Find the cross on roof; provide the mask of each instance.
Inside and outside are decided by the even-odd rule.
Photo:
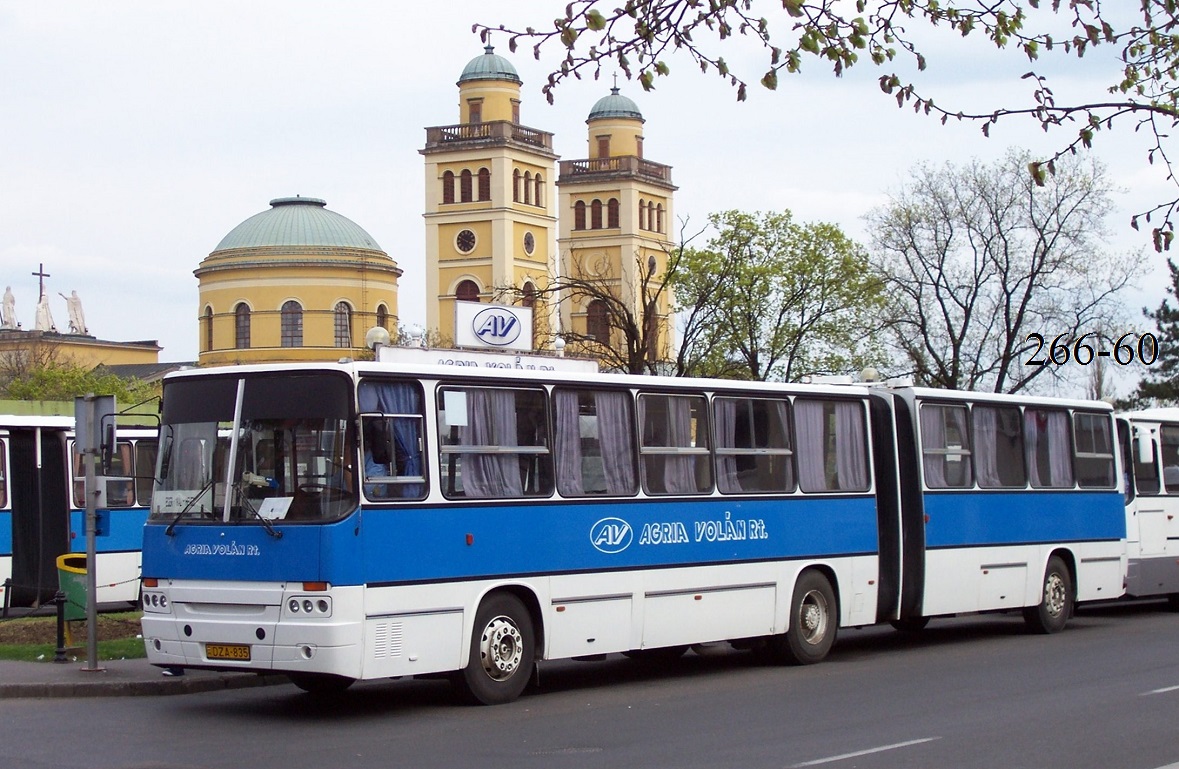
[[[39,263],[39,270],[30,274],[39,277],[39,290],[38,299],[44,294],[44,278],[52,276],[49,274],[44,272],[44,268],[43,263]]]

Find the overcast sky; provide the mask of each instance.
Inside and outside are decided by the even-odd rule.
[[[486,0],[425,3],[362,1],[55,2],[0,0],[0,282],[13,288],[18,318],[26,329],[34,326],[38,265],[44,263],[53,313],[59,329],[69,322],[62,294],[78,291],[91,333],[106,340],[159,340],[163,362],[196,359],[198,294],[193,271],[229,230],[282,195],[314,196],[367,230],[404,270],[399,297],[402,322],[424,323],[423,147],[426,127],[458,122],[457,79],[467,61],[483,52],[472,22],[544,27],[565,6],[557,1]],[[654,93],[620,80],[646,117],[644,152],[649,159],[673,166],[676,214],[694,232],[717,210],[793,211],[797,220],[833,222],[866,244],[863,215],[899,186],[916,162],[999,158],[1011,145],[1042,151],[1065,142],[1065,133],[1046,136],[1028,121],[1002,121],[986,139],[976,124],[945,125],[898,108],[875,84],[880,72],[868,65],[837,81],[817,60],[804,60],[805,77],[782,77],[777,93],[755,85],[764,64],[752,46],[728,45],[722,53],[736,68],[750,62],[750,100],[739,105],[725,81],[699,73],[687,59],[672,59],[673,77],[660,79]],[[936,35],[926,49],[938,103],[982,111],[1029,91],[1018,78],[1028,63],[950,35]],[[513,55],[502,37],[496,51],[511,58],[523,80],[521,122],[554,133],[554,148],[565,160],[587,157],[586,117],[594,102],[609,91],[610,79],[568,82],[549,106],[539,90],[560,52],[538,63],[524,47]],[[1111,250],[1148,249],[1147,237],[1128,228],[1129,216],[1168,194],[1160,172],[1145,162],[1146,137],[1132,135],[1128,125],[1113,137],[1103,135],[1097,152],[1120,189],[1109,221]],[[1098,98],[1117,69],[1100,49],[1085,60],[1037,66],[1053,73],[1058,97],[1080,92]],[[1156,305],[1163,295],[1164,257],[1151,257],[1158,268],[1130,303]],[[764,6],[781,23],[780,3]]]

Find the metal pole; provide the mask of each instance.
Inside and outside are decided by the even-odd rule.
[[[56,643],[57,645],[53,662],[56,663],[65,663],[68,661],[65,648],[65,627],[64,610],[66,601],[66,597],[64,591],[58,590],[55,596],[54,601],[56,605]]]
[[[86,407],[87,433],[90,437],[89,444],[84,450],[86,499],[85,520],[86,544],[87,626],[87,666],[83,670],[94,672],[103,670],[98,666],[97,635],[96,530],[96,501],[99,493],[95,468],[95,456],[98,450],[99,425],[97,425],[95,395],[91,393],[85,396]]]

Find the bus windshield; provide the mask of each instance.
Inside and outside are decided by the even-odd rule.
[[[309,374],[292,379],[261,375],[236,378],[207,377],[165,384],[156,494],[153,500],[152,519],[164,521],[197,521],[253,523],[270,527],[271,522],[336,520],[355,508],[359,497],[353,468],[357,441],[350,416],[348,379],[325,374]]]

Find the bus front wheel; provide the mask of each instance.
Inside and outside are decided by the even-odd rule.
[[[1023,611],[1025,621],[1032,632],[1044,634],[1056,633],[1064,629],[1071,614],[1074,600],[1071,575],[1061,558],[1052,555],[1048,560],[1043,583],[1042,599],[1038,605],[1026,607]]]
[[[782,662],[796,665],[813,664],[825,659],[835,640],[838,622],[834,591],[828,579],[819,571],[806,571],[799,577],[793,592],[789,625],[785,633],[769,639],[773,655]]]
[[[474,703],[488,705],[502,704],[515,700],[526,687],[533,669],[535,658],[534,632],[531,616],[521,601],[513,595],[501,593],[488,597],[481,605],[476,615],[468,663],[455,679],[461,694]]]

